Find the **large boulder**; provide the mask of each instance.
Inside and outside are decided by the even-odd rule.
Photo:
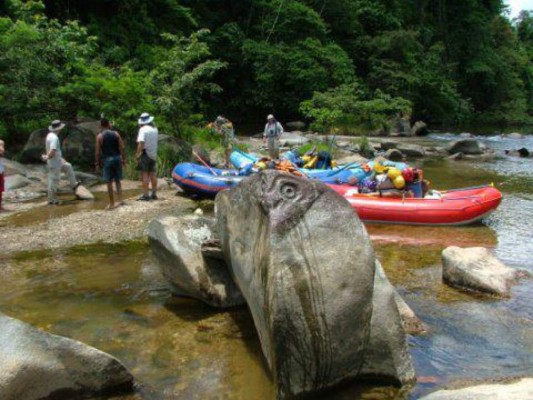
[[[511,399],[520,400],[533,399],[533,378],[524,378],[514,382],[494,384],[486,384],[468,387],[460,389],[450,390],[440,390],[424,397],[419,400],[513,400]]]
[[[526,158],[530,156],[530,151],[527,149],[523,147],[519,149],[507,150],[505,150],[505,154],[509,156],[520,157]]]
[[[364,363],[360,374],[364,377],[394,379],[400,384],[404,384],[414,380],[415,375],[406,339],[402,317],[399,312],[398,301],[403,302],[394,288],[387,278],[381,264],[376,260],[371,324],[369,341]]]
[[[48,131],[47,129],[39,129],[32,132],[29,137],[20,155],[20,161],[23,163],[42,163],[41,155],[45,153],[45,139],[47,135]]]
[[[392,161],[402,161],[404,158],[404,156],[400,150],[394,148],[386,151],[386,152],[384,155],[385,158]]]
[[[94,165],[95,143],[96,135],[100,130],[98,121],[91,121],[77,124],[69,123],[59,134],[63,156],[71,163],[77,165],[90,166]],[[49,130],[44,128],[32,132],[21,153],[20,158],[23,163],[41,163],[41,156],[45,151],[45,139]]]
[[[306,126],[305,122],[301,121],[290,121],[292,122],[287,122],[285,125],[288,129],[299,130],[299,131],[304,130]]]
[[[464,139],[456,140],[451,142],[446,146],[446,150],[447,150],[449,154],[462,153],[466,155],[478,155],[483,153],[483,146],[476,139],[470,139],[466,138],[468,139]]]
[[[28,175],[28,171],[26,167],[22,164],[18,162],[4,158],[0,158],[0,164],[1,162],[4,166],[4,174],[5,176],[14,175],[18,174],[27,177]]]
[[[77,341],[44,332],[18,320],[0,314],[0,398],[4,400],[28,400],[66,398],[77,398],[81,396],[93,396],[116,392],[132,391],[133,377],[119,361],[110,355]]]
[[[8,190],[14,190],[23,188],[31,184],[33,182],[32,181],[22,175],[16,174],[14,175],[10,175],[5,178],[5,189]]]
[[[265,171],[244,180],[237,188],[219,193],[216,199],[217,226],[222,248],[236,282],[243,294],[251,311],[265,357],[277,386],[279,399],[322,390],[358,376],[364,364],[370,339],[375,271],[375,257],[366,229],[345,199],[320,182],[306,180],[274,171]],[[375,365],[374,374],[402,381],[395,373],[391,378],[390,354],[381,353],[386,359],[380,360],[384,368],[379,367],[377,358],[371,360],[371,365]]]
[[[503,264],[485,248],[480,247],[462,248],[451,246],[442,251],[443,273],[443,280],[452,286],[507,297],[509,296],[512,283],[518,278],[518,271]]]
[[[412,157],[417,158],[425,157],[425,149],[421,146],[416,144],[404,143],[400,141],[385,141],[381,143],[381,149],[385,151],[392,149],[398,149],[402,153],[408,157]]]
[[[303,136],[303,133],[298,131],[293,131],[295,132],[284,132],[280,138],[280,142],[281,146],[290,146],[288,147],[299,146],[304,145],[310,141],[307,137]]]
[[[158,217],[151,222],[148,229],[148,237],[154,253],[157,257],[159,267],[175,294],[195,298],[215,307],[229,307],[244,304],[244,300],[239,290],[232,279],[224,260],[214,257],[205,257],[202,253],[202,244],[215,238],[212,229],[214,223],[212,219],[192,215],[182,217],[166,216]]]
[[[426,123],[422,121],[418,121],[412,126],[411,131],[411,135],[414,136],[424,136],[429,134],[429,131]]]

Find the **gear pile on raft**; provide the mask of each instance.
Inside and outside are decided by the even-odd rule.
[[[206,197],[213,197],[219,192],[237,186],[244,179],[263,170],[277,170],[301,178],[321,181],[347,200],[361,219],[366,222],[418,225],[466,225],[478,222],[492,213],[501,204],[502,196],[500,191],[489,185],[442,191],[431,190],[429,182],[424,178],[422,169],[410,166],[403,162],[394,162],[381,157],[362,163],[353,162],[339,166],[327,151],[318,151],[314,148],[303,155],[294,150],[289,151],[276,158],[267,157],[234,150],[226,156],[226,161],[232,168],[214,168],[197,156],[199,163],[178,163],[172,171],[173,181],[185,192]]]

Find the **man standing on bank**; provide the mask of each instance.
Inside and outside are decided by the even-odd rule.
[[[57,197],[57,190],[59,182],[61,178],[61,172],[66,173],[71,188],[74,193],[80,184],[76,179],[72,165],[62,158],[62,154],[58,134],[65,126],[65,124],[58,120],[54,120],[48,128],[49,132],[46,138],[46,154],[42,154],[42,160],[47,162],[48,172],[48,203],[51,205],[59,205],[61,203]]]
[[[95,153],[96,167],[97,171],[102,168],[104,180],[107,184],[109,199],[109,203],[106,209],[110,210],[118,206],[123,205],[121,189],[122,172],[122,168],[125,162],[125,148],[124,143],[120,135],[117,131],[112,130],[111,124],[109,120],[103,118],[101,121],[101,131],[97,136],[96,140]],[[115,182],[117,197],[117,203],[115,203],[113,188],[113,181]]]
[[[276,120],[272,114],[267,116],[267,123],[265,126],[263,137],[265,145],[268,139],[268,145],[269,157],[274,160],[279,158],[279,144],[280,138],[283,133],[283,128],[281,124]]]
[[[156,168],[157,158],[158,136],[158,130],[153,123],[154,117],[147,113],[142,113],[138,121],[140,127],[137,140],[137,144],[136,158],[138,161],[138,169],[141,174],[141,180],[143,188],[143,194],[136,200],[143,201],[157,200],[157,181]],[[149,192],[150,183],[152,191],[150,196]]]

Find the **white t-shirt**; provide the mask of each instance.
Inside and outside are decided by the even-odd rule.
[[[139,130],[137,142],[144,142],[144,148],[148,156],[154,160],[158,159],[157,158],[158,136],[158,129],[150,125],[143,125]]]
[[[48,158],[47,163],[48,167],[53,168],[61,168],[62,162],[62,154],[59,139],[56,133],[52,132],[49,132],[46,138],[46,154],[48,155],[51,150],[56,150],[54,157]]]

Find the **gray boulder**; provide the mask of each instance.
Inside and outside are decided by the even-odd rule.
[[[20,159],[22,163],[42,163],[41,156],[45,151],[45,139],[48,132],[47,129],[39,129],[32,132],[29,137],[20,155]]]
[[[523,139],[524,136],[521,133],[515,132],[511,133],[502,135],[504,137],[511,139]]]
[[[26,167],[22,164],[18,162],[4,158],[0,158],[0,161],[4,166],[5,171],[4,172],[5,176],[13,175],[18,174],[23,176],[26,177],[28,176],[28,171]]]
[[[394,161],[399,161],[403,160],[404,156],[400,150],[392,148],[394,149],[391,149],[387,150],[384,156],[386,158],[389,160]]]
[[[300,146],[305,144],[309,142],[310,141],[307,137],[303,136],[303,133],[298,131],[293,131],[295,132],[284,132],[281,137],[280,140],[280,145],[283,146],[290,146],[288,147],[296,146]]]
[[[44,332],[18,320],[0,314],[0,398],[4,400],[28,400],[66,398],[90,395],[94,396],[112,392],[132,391],[133,378],[127,369],[115,358],[94,348],[77,341]]]
[[[167,216],[159,217],[151,221],[148,230],[148,237],[154,253],[159,260],[158,265],[175,294],[195,298],[215,307],[229,307],[244,304],[244,300],[239,290],[235,284],[224,261],[218,258],[206,257],[202,254],[202,243],[214,239],[212,229],[214,220],[193,215],[181,217]]]
[[[406,156],[411,157],[418,158],[425,157],[425,151],[423,147],[419,145],[407,143],[403,143],[400,141],[385,141],[381,143],[381,149],[386,151],[392,149],[397,149]]]
[[[462,152],[458,152],[453,154],[448,157],[449,160],[460,160],[464,158],[464,154]]]
[[[31,184],[33,182],[32,181],[22,175],[16,174],[14,175],[10,175],[5,177],[5,189],[8,190],[14,190],[23,188]]]
[[[473,139],[461,139],[450,142],[446,147],[446,151],[447,150],[449,154],[453,154],[461,152],[466,155],[478,155],[483,153],[483,148],[477,140]]]
[[[75,191],[75,195],[77,199],[90,201],[95,199],[94,195],[84,186],[83,185],[79,185],[76,189]]]
[[[414,381],[415,375],[405,335],[404,327],[397,303],[399,296],[395,289],[388,280],[380,263],[376,260],[371,324],[369,341],[364,363],[360,375],[364,377],[394,379],[399,385]]]
[[[451,246],[442,251],[443,273],[443,281],[450,285],[461,288],[507,297],[509,296],[512,283],[518,278],[518,271],[503,264],[485,248],[480,247],[466,248],[460,248],[455,246]]]
[[[412,126],[411,131],[411,135],[414,136],[424,136],[429,134],[429,131],[426,123],[422,121],[418,121]]]
[[[530,151],[527,149],[523,147],[523,148],[512,150],[505,150],[505,154],[510,156],[527,158],[528,157],[530,156]]]
[[[533,378],[524,378],[514,382],[494,384],[487,384],[452,390],[440,390],[424,397],[419,400],[510,400],[514,399],[519,400],[533,399]]]
[[[217,226],[222,248],[235,280],[244,295],[252,314],[264,354],[277,386],[279,398],[287,398],[324,389],[359,376],[370,339],[375,267],[375,258],[369,238],[363,225],[346,201],[322,183],[302,179],[274,171],[265,171],[244,180],[237,188],[219,193],[216,199]],[[392,370],[388,358],[381,361],[384,367],[380,369],[376,358],[371,361],[375,374],[402,381],[397,375],[387,376]]]
[[[304,130],[306,126],[305,122],[301,121],[292,121],[285,124],[288,129],[290,129],[300,131]]]

